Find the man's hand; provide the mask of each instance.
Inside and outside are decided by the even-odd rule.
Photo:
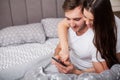
[[[72,62],[68,61],[62,62],[67,66],[64,66],[61,64],[53,60],[52,59],[53,63],[53,65],[54,63],[57,68],[58,68],[59,72],[68,74],[69,73],[74,73],[75,69],[74,65],[70,63]],[[56,57],[59,61],[60,59],[60,57],[56,56],[55,59]]]
[[[58,55],[53,56],[58,60],[60,60],[60,56]],[[52,59],[52,64],[54,64],[55,66],[56,61]]]
[[[58,68],[59,72],[67,74],[74,73],[75,69],[73,65],[74,64],[72,64],[68,61],[64,62],[64,64],[68,66],[64,66],[58,63],[55,63],[56,67]]]

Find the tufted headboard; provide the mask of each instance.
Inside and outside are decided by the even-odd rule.
[[[65,0],[0,0],[0,29],[1,29],[8,26],[19,25],[33,23],[42,21],[41,20],[41,19],[46,18],[55,18],[64,17],[64,14],[62,9],[62,5],[64,1]]]

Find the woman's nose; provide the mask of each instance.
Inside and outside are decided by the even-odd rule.
[[[90,27],[90,23],[89,19],[85,18],[83,18],[87,26]]]
[[[91,21],[87,20],[85,21],[88,26],[90,23],[90,22]]]
[[[83,18],[87,26],[87,27],[92,28],[93,22],[92,20],[91,22],[91,20],[84,17],[85,18]]]
[[[84,17],[83,16],[83,20],[86,21],[88,19]]]
[[[84,21],[86,22],[87,27],[92,28],[92,25],[90,21],[88,20]]]

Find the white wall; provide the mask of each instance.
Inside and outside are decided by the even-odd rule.
[[[110,0],[112,5],[113,11],[120,11],[120,0]]]

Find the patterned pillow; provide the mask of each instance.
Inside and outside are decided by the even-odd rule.
[[[42,19],[41,23],[43,24],[45,31],[47,37],[58,37],[57,32],[57,27],[58,23],[64,18],[45,18],[47,19]]]
[[[45,37],[46,39],[42,24],[40,23],[35,23],[33,24],[21,25],[17,26],[13,26],[5,28],[1,30],[0,31],[0,46],[1,46],[16,45],[26,43],[33,43],[37,42],[40,43],[44,43],[45,41]]]

